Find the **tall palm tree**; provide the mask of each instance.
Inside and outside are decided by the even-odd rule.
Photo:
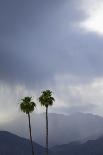
[[[44,105],[46,109],[46,154],[48,155],[48,107],[53,105],[53,103],[55,100],[52,96],[52,91],[48,90],[45,90],[45,92],[44,90],[39,98],[39,101],[43,107]]]
[[[32,138],[31,129],[31,125],[30,112],[31,114],[34,110],[36,106],[37,105],[33,102],[32,101],[32,97],[24,97],[26,98],[22,99],[22,103],[21,101],[20,106],[21,111],[27,114],[28,115],[29,129],[30,138],[32,153],[32,155],[34,155],[33,143]]]

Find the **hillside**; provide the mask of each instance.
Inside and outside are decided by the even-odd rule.
[[[103,117],[98,116],[98,115],[79,113],[74,114],[70,115],[66,115],[60,114],[50,113],[49,116],[49,146],[59,145],[68,143],[74,141],[80,140],[85,141],[92,139],[96,139],[103,135]],[[31,119],[32,123],[32,130],[33,140],[38,143],[44,146],[45,136],[45,114],[33,114]],[[28,124],[27,117],[24,117],[24,114],[21,118],[21,116],[13,121],[5,124],[2,128],[2,126],[0,126],[0,130],[5,130],[5,129],[20,136],[28,138]]]
[[[54,151],[55,155],[68,155],[66,154],[71,155],[103,155],[103,137],[100,138],[96,140],[90,140],[85,143],[83,143],[83,144],[79,142],[75,142],[68,144],[57,146],[54,147],[50,150]]]
[[[75,155],[103,155],[103,137],[102,137],[95,140],[90,140],[84,143],[77,141],[71,143],[60,145],[50,148],[50,155],[68,155],[66,154]],[[22,138],[18,136],[5,131],[0,131],[0,155],[31,155],[31,148],[29,140]],[[34,147],[36,154],[37,155],[45,155],[45,149],[41,146],[35,143],[34,142]]]
[[[31,148],[29,140],[22,138],[18,136],[5,131],[0,131],[0,155],[31,155]],[[34,142],[34,147],[36,154],[42,155],[46,154],[43,152],[45,152],[44,148],[41,146],[35,143]]]

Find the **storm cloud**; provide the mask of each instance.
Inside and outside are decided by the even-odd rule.
[[[102,50],[102,38],[101,38],[94,34],[86,34],[82,33],[79,27],[75,26],[77,23],[85,19],[86,15],[83,11],[79,9],[79,6],[76,1],[51,1],[47,2],[46,0],[42,2],[43,1],[36,1],[29,0],[23,1],[14,1],[1,1],[0,7],[1,21],[0,19],[1,27],[0,31],[1,37],[0,35],[1,40],[0,51],[0,63],[1,63],[0,67],[1,79],[7,81],[16,81],[21,82],[25,81],[29,83],[32,81],[32,83],[48,80],[50,80],[57,74],[61,74],[65,73],[78,75],[82,76],[83,75],[88,75],[88,74],[97,76],[101,74],[102,57],[103,57],[101,50]]]
[[[86,87],[91,91],[92,86],[95,82],[94,81],[103,78],[103,68],[102,70],[103,62],[103,51],[102,53],[103,45],[103,36],[95,32],[91,31],[87,31],[79,25],[90,17],[89,16],[85,9],[82,8],[82,3],[86,3],[86,0],[78,0],[78,2],[75,0],[49,0],[51,1],[43,0],[5,0],[1,0],[0,3],[0,84],[0,89],[4,88],[3,83],[7,85],[11,89],[12,85],[15,92],[19,90],[13,87],[19,86],[29,92],[22,95],[27,94],[34,89],[35,90],[31,94],[36,94],[36,88],[40,90],[47,87],[52,88],[55,93],[56,101],[55,108],[63,106],[62,110],[65,114],[65,106],[69,107],[68,114],[71,111],[91,111],[97,108],[98,103],[94,103],[94,100],[91,101],[91,98],[87,92]],[[98,99],[101,107],[102,101],[100,95]],[[83,94],[81,94],[79,89],[77,93],[77,87],[82,89]],[[101,90],[100,84],[96,87]],[[14,98],[11,102],[11,104],[16,101]],[[94,88],[94,95],[96,94],[96,90]],[[19,95],[14,95],[16,99]],[[82,96],[86,93],[83,100]],[[73,107],[69,104],[73,103]],[[10,93],[11,97],[14,94]],[[26,88],[27,85],[30,88]],[[80,96],[79,100],[77,96]],[[5,94],[3,97],[7,96]],[[88,96],[88,99],[85,98]]]

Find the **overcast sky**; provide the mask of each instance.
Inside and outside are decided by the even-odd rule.
[[[55,102],[53,106],[50,111],[52,112],[63,113],[68,114],[76,112],[89,112],[98,114],[103,116],[103,0],[34,0],[0,0],[0,122],[8,121],[10,119],[15,117],[21,113],[18,109],[18,104],[20,101],[20,99],[27,95],[33,96],[35,103],[42,90],[51,89],[55,98]],[[42,113],[42,107],[36,110]]]

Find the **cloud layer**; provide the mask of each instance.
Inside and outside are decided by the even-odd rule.
[[[84,0],[78,0],[80,1],[73,0],[67,1],[69,0],[54,0],[50,1],[44,0],[21,0],[9,0],[9,2],[6,0],[1,0],[0,3],[0,35],[0,91],[4,88],[5,95],[1,92],[1,103],[2,111],[4,108],[4,104],[7,105],[3,100],[8,98],[8,94],[5,90],[9,89],[10,93],[9,96],[14,99],[9,100],[12,106],[15,101],[16,103],[19,96],[12,93],[12,88],[17,91],[16,87],[21,87],[23,92],[27,92],[26,94],[20,95],[21,97],[27,94],[31,94],[30,91],[37,97],[42,89],[51,88],[55,94],[56,100],[54,107],[55,110],[60,112],[67,113],[64,108],[67,107],[69,113],[77,111],[81,111],[86,112],[86,111],[95,112],[101,114],[102,112],[98,106],[102,107],[102,93],[98,94],[102,90],[101,85],[99,79],[103,79],[103,68],[102,70],[103,62],[103,51],[102,53],[103,45],[103,37],[96,32],[91,30],[87,31],[86,27],[81,27],[80,24],[91,19],[92,14],[88,14],[88,10],[93,10],[93,2],[88,3]],[[98,88],[98,93],[93,86],[95,80]],[[97,5],[97,0],[95,2]],[[96,94],[97,96],[95,101]]]

